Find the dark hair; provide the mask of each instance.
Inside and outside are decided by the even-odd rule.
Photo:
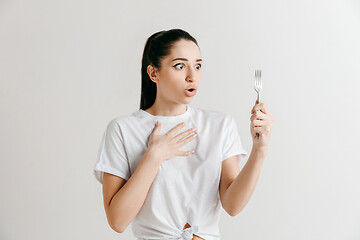
[[[150,78],[147,72],[148,65],[151,65],[158,69],[162,68],[161,67],[161,60],[165,57],[170,54],[171,48],[176,42],[182,39],[188,40],[192,41],[198,46],[197,40],[187,32],[181,29],[173,29],[166,31],[160,31],[155,33],[148,38],[145,45],[142,58],[141,77],[142,82],[141,85],[141,92],[140,109],[145,110],[153,105],[155,101],[156,97],[157,89],[156,84]]]

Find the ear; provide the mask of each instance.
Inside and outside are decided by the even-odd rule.
[[[150,78],[154,83],[158,82],[157,71],[157,70],[154,66],[150,65],[148,65],[147,70],[147,72]]]

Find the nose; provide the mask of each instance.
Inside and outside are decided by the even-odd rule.
[[[187,75],[186,80],[191,82],[195,81],[196,75],[195,70],[191,69],[189,69],[187,73]]]
[[[190,74],[187,74],[186,80],[189,82],[193,82],[194,80],[194,76],[191,72]]]

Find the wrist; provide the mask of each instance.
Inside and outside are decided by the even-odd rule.
[[[159,154],[158,153],[155,149],[150,148],[149,147],[145,153],[146,156],[157,164],[159,164],[160,165],[163,161],[161,155]]]
[[[258,153],[256,154],[267,155],[268,149],[268,147],[267,146],[263,147],[260,147],[253,145],[252,151]]]

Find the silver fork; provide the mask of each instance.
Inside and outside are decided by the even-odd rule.
[[[255,84],[254,88],[257,93],[257,98],[256,102],[257,104],[260,103],[260,92],[262,89],[261,72],[261,70],[255,70]],[[256,133],[256,135],[259,139],[259,133]]]

